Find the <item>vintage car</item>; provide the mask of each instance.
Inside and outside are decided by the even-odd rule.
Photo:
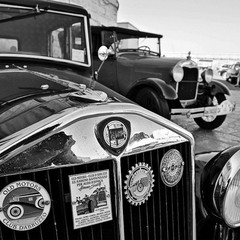
[[[231,65],[226,71],[225,80],[233,84],[238,84],[239,86],[239,83],[237,83],[237,79],[239,75],[240,67],[240,62],[236,62],[236,63]]]
[[[232,64],[224,64],[218,68],[218,73],[225,81],[226,79],[226,74],[228,69],[231,68]]]
[[[106,188],[104,187],[100,188],[98,188],[94,190],[94,191],[90,196],[86,195],[85,196],[82,200],[78,201],[78,203],[76,207],[77,215],[88,213],[90,212],[90,213],[94,212],[95,208],[97,208],[101,206],[107,206],[107,197]]]
[[[194,118],[195,122],[202,128],[207,129],[214,129],[220,126],[224,122],[226,115],[234,110],[234,104],[229,101],[230,91],[225,85],[218,81],[213,79],[213,74],[212,69],[206,69],[199,78],[200,73],[197,63],[192,61],[189,55],[186,59],[170,58],[161,56],[161,52],[160,41],[163,35],[118,27],[92,26],[92,33],[94,64],[96,69],[102,67],[98,77],[98,81],[146,108],[169,119],[174,115],[183,115]],[[98,50],[101,45],[105,45],[108,49],[109,58],[103,65],[97,56]]]
[[[0,240],[113,240],[150,240],[154,239],[169,240],[181,240],[212,239],[232,240],[239,239],[240,214],[239,193],[240,147],[236,146],[219,153],[207,153],[194,156],[194,140],[191,134],[172,122],[134,103],[97,82],[93,79],[89,16],[88,12],[80,6],[36,0],[6,0],[0,2],[0,60]],[[83,198],[99,191],[99,188],[107,191],[105,197],[98,195],[99,204],[92,212],[90,203],[86,214],[78,214],[76,208]],[[25,211],[26,207],[34,203],[36,207],[34,211]]]

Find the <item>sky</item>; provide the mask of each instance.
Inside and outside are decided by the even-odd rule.
[[[163,35],[161,42],[162,53],[166,55],[186,55],[190,50],[192,56],[225,57],[240,57],[240,0],[152,0],[119,0],[119,8],[117,18],[118,22],[129,22],[140,30],[150,32],[158,33]]]

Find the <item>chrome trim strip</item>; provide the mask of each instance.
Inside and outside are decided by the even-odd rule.
[[[0,53],[0,57],[6,57],[23,58],[28,58],[28,61],[32,59],[43,60],[47,60],[52,62],[61,63],[70,63],[72,65],[81,66],[90,67],[90,65],[88,64],[82,64],[82,63],[69,60],[63,59],[59,59],[51,57],[43,56],[39,55],[17,54],[16,53],[10,54],[11,53],[6,54]]]
[[[68,126],[74,122],[90,118],[103,117],[110,117],[115,115],[124,114],[130,114],[138,116],[141,116],[150,121],[153,122],[173,131],[187,139],[193,137],[190,133],[174,123],[151,112],[142,108],[142,107],[133,104],[123,103],[112,103],[108,105],[104,103],[100,103],[96,104],[91,104],[84,108],[74,108],[73,112],[73,108],[67,109],[55,115],[51,116],[16,133],[1,140],[0,141],[0,153],[6,150],[36,134],[48,128],[52,131],[58,131],[63,128]]]

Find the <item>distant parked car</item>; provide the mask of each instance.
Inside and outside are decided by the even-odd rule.
[[[240,68],[240,62],[238,62],[232,65],[231,66],[227,71],[226,74],[226,80],[231,83],[234,84],[238,83],[237,82],[237,78],[239,74]]]
[[[223,79],[226,79],[227,70],[230,68],[231,68],[232,64],[225,64],[221,66],[218,70],[219,75],[223,77]]]

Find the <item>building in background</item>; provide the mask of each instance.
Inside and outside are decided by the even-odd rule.
[[[56,0],[59,2],[63,2],[77,5],[82,6],[90,13],[91,17],[91,25],[100,25],[113,26],[117,25],[117,12],[119,7],[119,3],[118,0],[90,0],[92,1],[86,0]]]

